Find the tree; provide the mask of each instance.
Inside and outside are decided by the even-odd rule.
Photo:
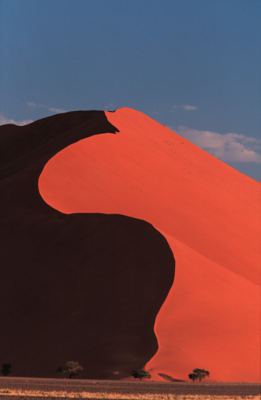
[[[57,369],[57,373],[64,375],[66,377],[70,378],[70,379],[75,377],[79,375],[83,371],[83,367],[81,366],[79,362],[75,361],[68,361],[63,365],[65,366],[59,366]]]
[[[142,369],[136,369],[132,371],[132,376],[135,378],[137,378],[141,380],[144,378],[151,378],[151,377],[150,373]]]
[[[188,375],[189,379],[190,379],[194,382],[197,378],[197,377],[195,373],[191,373]]]
[[[3,376],[7,376],[10,375],[12,366],[11,363],[3,363],[2,365],[1,372]]]
[[[194,382],[196,380],[201,381],[210,375],[209,371],[203,369],[197,368],[193,370],[193,372],[188,375],[189,379],[190,379]]]

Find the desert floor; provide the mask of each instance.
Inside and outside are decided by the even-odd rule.
[[[224,399],[228,400],[237,399],[247,399],[256,400],[261,399],[261,385],[257,383],[193,383],[171,383],[144,381],[130,381],[80,380],[32,378],[28,378],[0,377],[0,399],[52,399],[92,399],[94,400],[105,399],[134,400],[193,400],[200,399],[205,400]]]

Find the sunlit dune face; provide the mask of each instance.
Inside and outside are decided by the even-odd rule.
[[[258,308],[258,290],[259,274],[256,254],[258,231],[257,209],[258,191],[255,182],[235,171],[143,114],[133,110],[122,109],[112,113],[105,113],[108,119],[120,132],[116,134],[102,134],[79,141],[56,154],[46,165],[39,179],[39,192],[47,204],[64,213],[113,213],[125,215],[148,221],[165,236],[175,253],[177,272],[175,284],[157,318],[155,327],[159,343],[159,351],[149,364],[153,371],[163,372],[184,378],[194,367],[202,367],[211,370],[213,379],[232,380],[258,380],[260,369],[259,359],[253,348],[259,344]]]

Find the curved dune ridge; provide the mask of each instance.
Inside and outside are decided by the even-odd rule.
[[[174,284],[156,319],[155,330],[159,345],[158,351],[147,364],[155,379],[160,379],[158,373],[164,373],[183,379],[194,368],[204,368],[210,370],[212,379],[227,381],[257,381],[261,379],[260,361],[260,259],[258,254],[260,231],[260,188],[258,183],[205,152],[172,131],[142,113],[132,109],[123,108],[106,114],[108,121],[119,130],[115,135],[102,134],[83,139],[63,149],[47,162],[39,179],[39,191],[45,202],[55,209],[67,214],[76,213],[94,213],[119,214],[147,221],[163,234],[175,255],[176,263],[176,275]]]
[[[55,376],[57,367],[69,360],[78,360],[84,369],[82,377],[93,378],[122,378],[130,375],[131,369],[143,367],[157,351],[157,341],[153,329],[156,316],[173,283],[175,262],[172,252],[165,238],[148,222],[122,215],[83,213],[66,214],[49,207],[42,199],[38,190],[38,179],[46,163],[57,153],[76,141],[100,134],[115,135],[117,130],[107,119],[104,111],[77,111],[48,117],[25,126],[5,125],[0,127],[0,218],[1,264],[0,318],[1,322],[0,339],[0,363],[11,362],[13,374],[20,376]],[[64,172],[73,179],[69,164],[65,163]]]

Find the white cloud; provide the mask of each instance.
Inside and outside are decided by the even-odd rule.
[[[181,135],[200,147],[207,150],[212,154],[225,161],[234,162],[246,162],[261,163],[261,139],[236,133],[228,133],[222,134],[217,132],[193,129],[181,126],[177,130]]]
[[[61,108],[52,107],[42,104],[38,104],[34,102],[30,101],[29,100],[26,104],[30,107],[33,108],[44,109],[53,113],[57,114],[66,112],[66,110]],[[0,125],[10,124],[21,125],[26,125],[32,122],[34,121],[30,119],[26,120],[18,120],[11,118],[6,117],[5,115],[0,113]]]
[[[11,124],[20,125],[20,126],[29,124],[30,123],[34,121],[30,120],[17,120],[10,118],[7,117],[2,114],[0,114],[0,125]]]
[[[50,107],[47,109],[51,112],[56,113],[62,113],[66,112],[66,110],[61,108]]]
[[[195,111],[199,108],[198,107],[193,105],[187,104],[183,105],[180,107],[182,108],[186,111]]]
[[[62,109],[64,108],[51,107],[47,105],[33,102],[32,101],[28,101],[26,104],[30,107],[33,108],[37,108],[46,109],[46,110],[56,114],[59,113],[63,113],[67,111],[68,110]]]
[[[175,105],[171,108],[174,109],[181,109],[187,111],[195,111],[199,108],[197,106],[189,104],[185,104],[181,105]]]
[[[41,108],[41,105],[38,105],[34,102],[28,101],[26,104],[30,107],[39,107],[40,106]]]
[[[107,103],[103,105],[103,109],[106,111],[109,111],[117,109],[119,107],[115,104],[117,103],[110,102],[108,103]]]

